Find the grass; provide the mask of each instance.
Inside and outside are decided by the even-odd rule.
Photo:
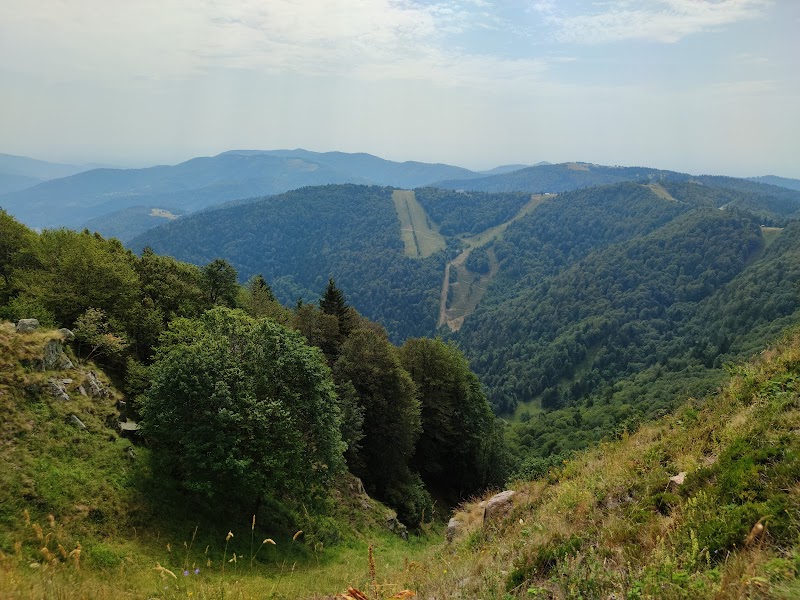
[[[678,202],[661,184],[655,183],[644,186],[655,193],[659,197],[665,200],[672,202]]]
[[[691,399],[673,415],[642,427],[638,432],[579,454],[541,479],[512,484],[517,493],[514,510],[506,519],[486,525],[476,518],[482,498],[464,505],[458,518],[467,523],[459,540],[441,549],[405,582],[422,596],[443,599],[474,598],[506,600],[517,598],[795,598],[800,590],[800,382],[800,334],[795,333],[751,362],[734,369],[730,383],[706,399]],[[670,484],[670,477],[687,472],[683,485]]]
[[[401,235],[405,245],[406,256],[413,258],[425,258],[445,248],[446,244],[444,237],[440,234],[438,226],[431,221],[424,209],[416,199],[414,191],[400,190],[394,190],[392,196],[401,225]]]

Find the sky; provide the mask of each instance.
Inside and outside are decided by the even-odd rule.
[[[771,174],[800,178],[800,0],[429,0],[3,0],[0,4],[0,152],[71,163],[90,162],[131,166],[171,163],[234,149],[304,148],[317,151],[367,152],[389,159],[447,163],[483,170],[502,164],[581,161],[743,176]]]

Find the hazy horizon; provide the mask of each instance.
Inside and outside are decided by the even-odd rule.
[[[0,75],[5,92],[0,98],[0,152],[72,164],[99,163],[125,167],[173,164],[234,149],[304,148],[315,151],[365,152],[396,161],[442,162],[481,171],[503,164],[580,161],[738,176],[776,175],[800,179],[800,72],[798,68],[800,3],[775,0],[583,0],[526,2],[375,0],[271,0],[267,4],[244,0],[228,3],[144,0],[138,3],[79,0],[72,3],[12,1],[0,6]]]

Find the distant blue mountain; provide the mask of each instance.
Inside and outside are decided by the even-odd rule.
[[[33,187],[0,196],[0,206],[31,227],[80,227],[91,219],[133,207],[158,207],[190,212],[227,201],[250,197],[271,195],[306,186],[336,183],[374,184],[411,189],[444,178],[478,177],[477,173],[451,165],[388,161],[368,154],[351,154],[340,152],[320,153],[297,149],[268,151],[252,150],[234,150],[212,157],[195,158],[174,166],[157,166],[139,169],[98,169],[42,183]]]

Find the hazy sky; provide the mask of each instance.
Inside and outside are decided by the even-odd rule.
[[[365,151],[395,160],[419,160],[482,168],[508,163],[580,161],[670,168],[689,172],[800,177],[800,0],[474,0],[446,1],[380,0],[2,0],[0,7],[0,152],[71,162],[91,161],[124,164],[170,163],[235,148]]]

